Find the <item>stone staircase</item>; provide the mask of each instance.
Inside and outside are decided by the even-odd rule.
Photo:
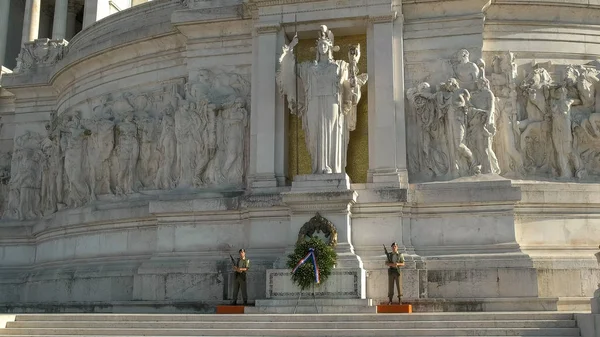
[[[203,336],[342,336],[346,337],[387,336],[581,336],[573,313],[541,312],[504,313],[489,312],[487,313],[427,313],[405,314],[315,314],[278,315],[256,314],[232,315],[167,314],[19,314],[7,322],[6,328],[0,330],[0,336]]]

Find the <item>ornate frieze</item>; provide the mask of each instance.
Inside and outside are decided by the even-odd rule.
[[[28,131],[16,139],[7,209],[5,217],[19,219],[31,219],[65,208],[80,207],[104,195],[128,196],[144,190],[215,187],[236,189],[243,186],[247,159],[244,154],[249,120],[250,86],[246,75],[214,69],[200,69],[185,84],[167,83],[152,91],[133,90],[118,94],[109,94],[73,107],[59,114],[53,113],[45,136]]]
[[[506,177],[539,179],[552,178],[563,180],[597,180],[600,175],[600,109],[597,90],[600,70],[594,62],[584,65],[570,65],[534,64],[524,71],[524,76],[519,80],[514,53],[506,52],[495,55],[487,69],[484,60],[470,61],[468,51],[460,50],[451,64],[453,74],[449,80],[433,88],[429,83],[423,82],[407,91],[410,107],[409,122],[418,127],[418,138],[413,141],[415,145],[410,149],[409,162],[411,173],[418,180],[442,180],[480,173],[498,173]]]
[[[20,52],[17,58],[17,64],[14,70],[15,73],[25,73],[43,67],[53,66],[54,65],[63,58],[67,51],[68,42],[65,40],[52,40],[45,38],[30,42],[26,42]]]

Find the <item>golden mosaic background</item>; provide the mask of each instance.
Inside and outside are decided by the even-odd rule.
[[[348,164],[346,168],[347,173],[353,183],[365,183],[367,178],[368,162],[368,92],[366,84],[363,89],[361,99],[357,108],[357,124],[356,129],[350,133],[350,139],[348,151]],[[297,175],[311,173],[311,160],[310,155],[306,147],[305,136],[300,119],[294,115],[289,115],[288,138],[289,149],[288,164],[288,179],[291,180]],[[334,53],[334,59],[348,61],[348,50],[350,45],[360,44],[361,52],[361,58],[359,64],[359,69],[360,73],[367,73],[366,40],[366,35],[357,35],[353,36],[344,36],[335,38],[335,44],[340,47],[339,51]],[[300,40],[298,44],[295,48],[298,62],[314,60],[315,56],[315,52],[311,51],[311,47],[315,47],[316,36],[315,39]]]

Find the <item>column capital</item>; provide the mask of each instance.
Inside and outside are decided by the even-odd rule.
[[[258,35],[262,34],[277,33],[281,28],[281,24],[279,23],[264,23],[262,24],[258,24],[254,27]]]
[[[392,11],[392,12],[386,14],[376,15],[372,15],[368,17],[369,24],[370,23],[384,23],[393,22],[398,16],[396,11]]]

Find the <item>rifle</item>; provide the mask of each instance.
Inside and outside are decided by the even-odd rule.
[[[232,255],[230,253],[229,255],[233,266],[237,266],[236,265],[235,261]]]
[[[388,263],[393,263],[391,259],[391,256],[388,251],[384,243],[383,245],[384,249],[387,259]]]

